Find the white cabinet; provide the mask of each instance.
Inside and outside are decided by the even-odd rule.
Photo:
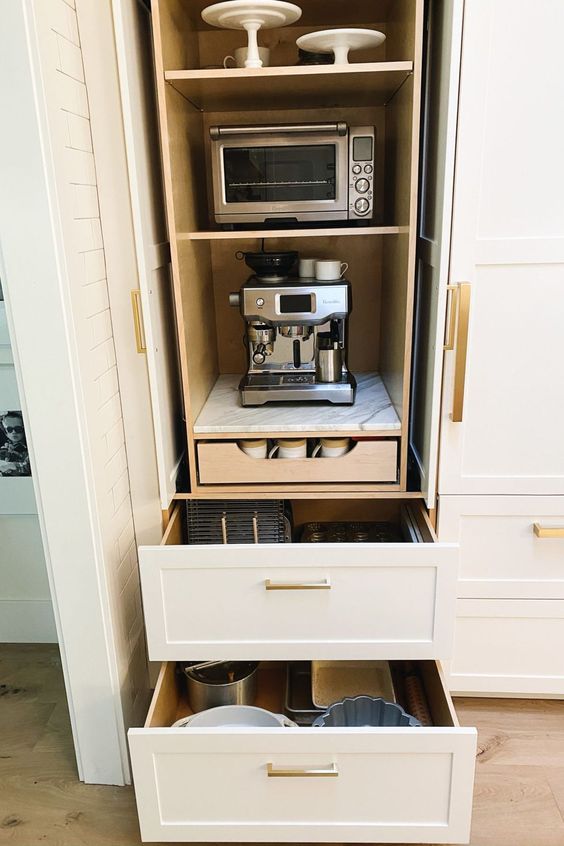
[[[469,598],[530,599],[564,599],[564,497],[442,496],[440,500],[439,514],[440,536],[443,542],[458,543],[460,550],[458,596]]]
[[[456,363],[456,350],[446,353],[440,457],[439,490],[441,494],[564,494],[564,453],[561,435],[564,428],[564,390],[561,370],[564,353],[564,204],[561,197],[564,180],[564,112],[555,105],[564,101],[564,85],[559,56],[564,25],[564,4],[543,0],[535,7],[535,38],[530,37],[529,7],[521,0],[465,0],[450,263],[450,283],[471,282],[470,320],[466,358]],[[451,421],[455,369],[462,379],[466,368],[462,422]]]
[[[530,600],[459,599],[457,607],[454,656],[448,667],[449,686],[452,693],[458,695],[533,697],[562,697],[564,690],[564,658],[562,647],[564,640],[564,600]]]

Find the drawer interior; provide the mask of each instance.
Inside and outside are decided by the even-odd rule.
[[[292,543],[300,543],[308,526],[313,523],[331,524],[376,523],[382,524],[383,538],[392,543],[436,543],[437,539],[422,501],[418,499],[405,500],[397,499],[384,500],[378,499],[289,499],[284,502],[291,526]],[[237,537],[240,544],[240,527],[248,522],[249,543],[253,542],[252,522],[254,514],[251,500],[247,505],[238,502],[238,516],[229,518],[229,508],[233,503],[225,501],[224,506],[218,501],[205,501],[208,514],[215,513],[215,529],[210,536],[210,543],[221,543],[225,536],[229,544],[230,527],[236,519],[238,532]],[[172,546],[206,542],[191,537],[188,529],[185,503],[179,503],[173,512],[161,544]],[[221,529],[222,507],[226,513],[226,534]],[[336,542],[334,533],[322,536],[322,542]],[[261,544],[261,526],[259,515],[257,536]]]
[[[181,671],[175,662],[164,662],[162,666],[144,728],[162,728],[171,727],[175,721],[193,713],[188,701],[184,679]],[[441,668],[435,661],[415,661],[410,662],[421,680],[434,727],[458,727],[457,717],[445,684]],[[285,686],[287,662],[262,662],[258,671],[256,706],[278,714],[284,713],[285,703]],[[405,691],[402,680],[402,672],[405,662],[391,661],[390,665],[398,702],[405,710]]]

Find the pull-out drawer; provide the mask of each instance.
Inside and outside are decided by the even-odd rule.
[[[312,457],[297,459],[265,459],[251,457],[241,450],[236,442],[200,442],[197,447],[199,480],[201,484],[273,483],[284,484],[325,482],[396,483],[398,474],[398,442],[395,438],[354,442],[350,451],[339,457],[330,458]]]
[[[405,728],[169,728],[174,721],[190,712],[177,683],[173,664],[163,665],[145,727],[128,731],[141,832],[143,841],[173,841],[222,842],[245,841],[307,842],[462,843],[469,840],[476,738],[475,728],[460,728],[436,663],[424,662],[419,665],[433,720],[433,727]],[[280,713],[283,700],[283,668],[275,666],[259,671],[257,705]]]
[[[439,535],[442,540],[458,542],[460,546],[460,576],[458,596],[466,598],[535,599],[564,599],[564,497],[548,496],[444,496],[439,499]]]
[[[188,545],[185,531],[183,506],[178,506],[160,546],[139,548],[139,558],[149,653],[151,660],[182,660],[188,653],[202,659],[222,658],[267,660],[444,658],[451,655],[457,576],[457,545],[438,543],[420,501],[297,500],[293,504],[295,524],[327,519],[388,521],[403,529],[404,542],[386,543],[215,545]]]

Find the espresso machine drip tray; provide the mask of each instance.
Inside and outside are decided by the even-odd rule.
[[[317,381],[315,372],[309,372],[298,373],[250,373],[245,375],[238,386],[243,406],[259,406],[267,402],[316,401],[326,401],[335,404],[354,404],[356,382],[353,375],[349,372],[343,373],[340,381],[325,383]]]

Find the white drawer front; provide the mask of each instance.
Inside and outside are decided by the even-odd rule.
[[[129,734],[139,816],[143,841],[179,841],[386,842],[468,842],[476,738],[475,730],[458,728],[390,729],[301,729],[217,729],[213,730],[133,729]],[[268,764],[279,770],[336,770],[338,776],[268,777]]]
[[[140,567],[149,652],[151,660],[183,660],[190,657],[268,660],[289,659],[354,659],[439,658],[451,655],[457,572],[457,550],[455,545],[426,544],[258,545],[140,547]]]
[[[564,598],[564,497],[548,497],[444,496],[440,498],[439,519],[439,536],[441,540],[456,542],[460,544],[460,577],[458,595],[465,598],[510,598],[537,599]],[[535,534],[534,524],[539,524],[542,528],[555,527],[562,529],[562,537],[540,537]]]
[[[474,600],[460,599],[457,604],[454,656],[448,667],[450,690],[457,694],[533,696],[549,696],[564,697],[564,601],[546,600]]]

